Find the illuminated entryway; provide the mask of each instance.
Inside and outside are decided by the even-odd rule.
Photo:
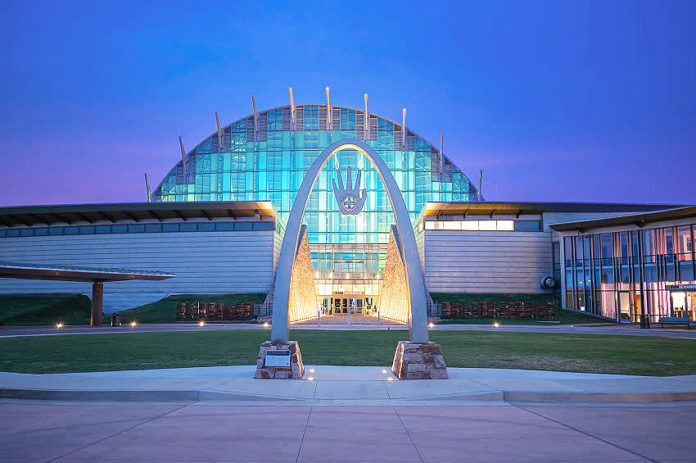
[[[391,241],[398,240],[394,245],[398,251],[403,270],[402,275],[405,281],[403,286],[405,310],[394,312],[401,314],[402,320],[411,320],[411,342],[428,343],[425,285],[421,265],[410,217],[400,190],[388,167],[375,150],[364,142],[352,139],[339,141],[326,148],[315,160],[308,171],[297,194],[289,216],[276,272],[273,302],[273,319],[272,342],[287,342],[288,336],[289,312],[291,292],[297,295],[297,289],[291,290],[291,284],[301,284],[298,277],[293,279],[293,267],[299,248],[303,218],[309,196],[320,172],[328,160],[343,150],[357,150],[370,161],[379,174],[393,211],[395,225],[392,230]],[[316,293],[316,287],[311,289]]]
[[[385,162],[373,148],[361,141],[352,139],[337,142],[327,147],[313,162],[303,180],[292,207],[287,223],[276,270],[273,304],[271,339],[260,346],[255,377],[267,379],[300,378],[304,375],[304,366],[298,342],[289,340],[288,324],[292,321],[291,314],[306,313],[308,295],[316,299],[312,302],[317,303],[316,286],[309,262],[308,226],[303,225],[303,217],[309,196],[319,174],[326,162],[338,152],[345,149],[357,150],[368,158],[379,174],[390,202],[394,217],[394,224],[391,228],[380,298],[388,300],[379,302],[380,308],[388,306],[395,319],[410,321],[410,340],[398,342],[391,371],[400,379],[444,379],[448,377],[440,345],[428,342],[427,314],[425,284],[414,232],[407,208],[399,187]],[[364,194],[356,190],[342,193],[341,202],[349,205],[347,214],[358,214],[364,203]],[[345,301],[348,314],[357,298],[339,298],[341,311]],[[333,302],[333,310],[338,306]]]

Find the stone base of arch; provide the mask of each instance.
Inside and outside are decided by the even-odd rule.
[[[301,379],[304,375],[304,366],[298,341],[293,341],[274,343],[267,341],[260,345],[257,361],[257,366],[254,377],[256,379]],[[290,359],[288,366],[271,365],[266,361],[268,358],[267,351],[282,353],[288,352]]]
[[[448,379],[448,375],[440,345],[436,343],[415,343],[407,341],[399,341],[396,350],[392,366],[392,371],[398,379],[402,380],[423,379]]]

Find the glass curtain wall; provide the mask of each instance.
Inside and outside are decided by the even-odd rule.
[[[651,322],[656,322],[660,317],[675,316],[688,316],[696,321],[696,307],[675,314],[672,292],[674,286],[696,284],[694,254],[694,225],[592,234],[564,237],[565,302],[567,307],[624,322],[639,322],[642,316],[649,314]],[[690,297],[690,293],[685,293],[685,298]]]
[[[390,169],[401,191],[413,222],[427,201],[475,201],[479,199],[476,190],[466,176],[447,158],[423,138],[408,130],[404,140],[401,126],[371,113],[365,130],[365,112],[346,107],[332,105],[329,119],[326,105],[296,105],[294,125],[289,105],[259,113],[255,122],[253,115],[237,121],[208,137],[187,154],[185,163],[181,161],[168,173],[154,193],[155,201],[239,201],[270,200],[281,222],[285,222],[306,171],[324,148],[341,139],[356,139],[364,141],[378,152]],[[316,182],[305,212],[305,216],[315,272],[326,273],[319,263],[325,261],[326,245],[346,245],[342,251],[333,246],[333,253],[343,257],[333,260],[349,262],[361,255],[366,259],[355,273],[379,275],[383,268],[384,250],[379,250],[381,257],[373,260],[370,252],[356,251],[347,245],[357,243],[383,245],[388,243],[390,226],[394,221],[389,200],[378,174],[365,157],[355,150],[344,150],[326,164]],[[355,216],[341,215],[334,199],[331,179],[337,179],[336,169],[340,168],[344,179],[349,166],[354,180],[358,169],[363,169],[361,188],[367,189],[367,200],[362,212]],[[372,262],[378,262],[375,273]]]

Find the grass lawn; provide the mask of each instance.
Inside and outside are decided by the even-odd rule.
[[[626,336],[493,332],[442,332],[433,331],[430,339],[441,344],[448,367],[483,367],[648,375],[696,374],[696,341],[689,340]],[[44,336],[36,337],[0,339],[0,370],[27,373],[47,373],[233,365],[250,365],[255,363],[259,343],[269,338],[269,331],[203,331],[199,332],[179,332]],[[310,364],[387,366],[391,364],[396,342],[407,338],[407,331],[301,331],[291,332],[291,339],[299,341],[305,362]]]
[[[80,294],[52,294],[30,295],[17,294],[13,295],[0,295],[0,322],[9,325],[51,325],[60,320],[71,325],[88,324],[90,320],[91,302],[89,298]]]
[[[136,320],[140,323],[168,323],[175,322],[178,311],[179,304],[183,302],[190,303],[200,302],[202,304],[209,302],[221,302],[227,305],[239,304],[247,302],[258,303],[263,303],[266,293],[248,293],[246,294],[219,294],[209,295],[205,294],[173,295],[146,305],[126,310],[120,311],[122,323],[126,323],[132,320]],[[110,320],[111,313],[105,316],[105,320]]]

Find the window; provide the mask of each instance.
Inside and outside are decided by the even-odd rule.
[[[514,220],[465,220],[461,221],[453,220],[432,220],[428,221],[425,221],[424,226],[425,230],[440,230],[473,231],[520,231],[516,226]]]

